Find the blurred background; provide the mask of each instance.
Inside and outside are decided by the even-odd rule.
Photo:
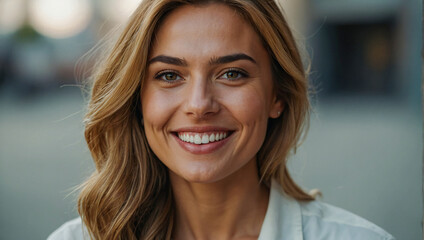
[[[305,58],[305,65],[311,65],[310,78],[314,93],[311,98],[314,107],[309,134],[303,144],[289,162],[294,178],[305,188],[319,188],[323,194],[322,200],[353,212],[377,224],[401,240],[421,240],[422,212],[422,110],[421,96],[422,2],[418,0],[281,0],[286,15]],[[44,239],[64,222],[77,216],[74,187],[83,181],[93,171],[93,163],[84,141],[82,121],[86,104],[75,75],[81,71],[75,63],[113,28],[124,23],[141,0],[0,0],[0,239]],[[86,61],[87,69],[94,62]]]

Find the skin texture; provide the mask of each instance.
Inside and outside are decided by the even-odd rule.
[[[174,235],[174,239],[254,239],[258,237],[267,208],[269,192],[267,188],[259,183],[256,162],[256,154],[264,141],[268,118],[277,118],[282,109],[282,103],[276,100],[274,96],[269,56],[262,43],[260,38],[249,24],[232,9],[224,5],[215,3],[201,6],[183,6],[173,11],[165,19],[158,30],[156,39],[151,50],[147,76],[141,96],[141,102],[145,132],[150,146],[159,159],[168,167],[177,208],[176,225]],[[198,145],[181,142],[176,136],[178,131],[191,132],[215,132],[227,130],[230,136],[221,143]]]

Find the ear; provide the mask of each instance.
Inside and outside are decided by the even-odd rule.
[[[285,104],[284,103],[281,99],[277,99],[277,97],[274,97],[274,98],[271,105],[269,112],[269,117],[272,118],[276,118],[280,117],[282,112],[283,112]]]

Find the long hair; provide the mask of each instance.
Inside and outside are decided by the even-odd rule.
[[[285,163],[291,150],[296,147],[302,135],[309,110],[308,86],[300,56],[290,30],[277,3],[270,0],[223,0],[219,1],[185,0],[143,0],[132,16],[109,54],[98,67],[94,74],[90,100],[85,120],[85,137],[97,169],[83,185],[78,201],[78,210],[91,238],[100,240],[133,239],[171,239],[174,223],[174,203],[167,168],[162,164],[149,147],[141,122],[140,95],[146,75],[148,57],[155,33],[163,19],[174,9],[185,4],[207,4],[211,2],[223,3],[233,8],[251,24],[261,38],[271,58],[275,94],[285,105],[281,116],[268,122],[267,136],[257,155],[258,172],[262,181],[269,186],[272,179],[276,179],[281,185],[286,194],[298,200],[312,200],[313,198],[296,185],[290,176]]]

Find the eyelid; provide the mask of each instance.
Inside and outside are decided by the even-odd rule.
[[[162,70],[157,73],[154,75],[154,79],[161,81],[163,81],[169,83],[174,83],[179,81],[183,78],[179,72],[175,70],[169,69],[165,69],[167,70]],[[173,80],[171,81],[160,78],[162,77],[166,74],[169,74],[167,73],[172,73],[177,75],[180,79]]]
[[[249,77],[249,76],[248,72],[242,69],[238,68],[227,68],[229,69],[225,69],[223,73],[219,75],[219,78],[223,78],[221,77],[229,72],[236,72],[242,75],[240,76],[242,77],[237,78],[236,80],[240,78],[244,78]],[[224,79],[228,79],[230,78],[226,78]]]
[[[174,73],[178,75],[179,75],[178,71],[177,71],[170,69],[165,69],[167,70],[162,70],[155,74],[154,77],[155,78],[156,78],[166,73]]]

